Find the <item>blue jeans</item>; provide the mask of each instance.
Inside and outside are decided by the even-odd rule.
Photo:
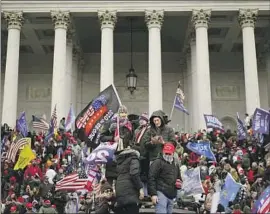
[[[165,196],[162,192],[158,191],[157,190],[158,203],[156,204],[155,211],[158,214],[164,213],[171,214],[172,214],[173,210],[174,203],[173,199],[170,199]]]

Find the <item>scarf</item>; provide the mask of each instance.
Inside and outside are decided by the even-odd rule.
[[[128,119],[129,118],[120,118],[119,123],[119,124],[120,129],[121,127],[125,127],[130,131],[132,131],[132,125]],[[113,120],[111,124],[109,130],[111,133],[115,131],[117,127],[117,121]]]
[[[163,156],[164,160],[170,163],[171,165],[174,159],[174,156],[173,155],[169,155],[163,154]]]
[[[137,133],[136,138],[136,143],[139,144],[141,140],[142,137],[147,129],[147,125],[146,125]]]

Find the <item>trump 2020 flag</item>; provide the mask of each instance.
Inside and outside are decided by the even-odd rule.
[[[105,144],[100,144],[97,148],[92,151],[84,161],[85,164],[95,165],[98,164],[107,164],[111,162],[112,162],[113,158],[114,158],[114,154],[116,150],[117,146],[117,144],[115,143],[113,144],[107,143]]]
[[[225,209],[227,208],[230,201],[234,201],[235,197],[236,197],[239,190],[241,186],[241,184],[237,183],[233,178],[230,173],[228,173],[225,180],[225,183],[221,191],[220,198],[220,203]]]
[[[224,131],[223,125],[222,124],[216,117],[212,115],[208,115],[204,114],[204,118],[206,123],[206,127],[208,128],[212,128],[217,129],[223,131]]]
[[[195,153],[199,155],[202,155],[214,161],[216,161],[216,160],[215,156],[210,147],[210,142],[205,142],[201,141],[203,142],[190,142],[187,144],[187,148]]]
[[[188,110],[184,107],[184,105],[182,99],[177,95],[175,97],[174,106],[175,108],[187,114],[188,116],[189,114]]]
[[[246,128],[240,118],[238,112],[237,115],[237,135],[239,140],[243,140],[247,138],[247,132]]]
[[[26,137],[28,134],[28,127],[26,119],[26,115],[25,112],[22,112],[20,116],[17,120],[16,123],[16,127],[17,131],[18,131],[24,136],[22,137]]]
[[[76,117],[75,118],[75,114],[74,111],[73,106],[71,106],[68,114],[65,126],[65,128],[67,131],[72,129],[72,126],[74,122]]]
[[[187,170],[184,174],[182,180],[183,178],[182,189],[183,191],[184,189],[185,195],[192,195],[204,193],[204,189],[203,189],[201,180],[200,175],[200,168],[198,167],[196,168]]]
[[[267,111],[260,108],[256,108],[255,112],[254,112],[252,124],[252,128],[254,132],[254,133],[269,134],[269,129],[270,117],[270,113]]]
[[[80,140],[84,141],[92,147],[97,147],[99,143],[100,134],[100,130],[103,125],[111,119],[118,110],[121,103],[115,87],[111,85],[105,89],[82,110],[77,117],[75,121],[75,125],[78,136]]]
[[[258,213],[263,214],[269,213],[270,211],[270,184],[263,192],[253,206],[252,213],[254,214]]]

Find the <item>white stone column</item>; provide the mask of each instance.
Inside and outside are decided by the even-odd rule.
[[[189,115],[188,115],[184,113],[184,130],[185,132],[189,132],[190,122],[190,103],[191,105],[190,101],[189,90],[190,89],[189,86],[189,81],[188,77],[190,70],[189,68],[189,70],[187,69],[183,74],[183,85],[185,98],[184,101],[184,105],[187,109],[189,111]],[[191,57],[189,56],[188,56],[189,58]],[[188,65],[187,66],[188,68]],[[190,68],[190,65],[189,66]]]
[[[193,10],[192,19],[195,28],[196,36],[196,62],[197,60],[196,67],[197,73],[196,77],[197,93],[197,112],[196,125],[201,129],[206,127],[204,118],[203,114],[212,114],[211,95],[210,72],[209,60],[208,37],[208,23],[210,20],[211,10]]]
[[[148,74],[149,87],[149,114],[151,115],[154,111],[163,109],[163,98],[162,81],[162,77],[161,44],[161,28],[164,18],[164,10],[158,11],[145,11],[145,19],[148,29],[148,35],[149,33],[148,41],[149,49],[148,47],[149,57],[148,69],[149,75]]]
[[[191,67],[191,88],[192,104],[191,109],[192,113],[192,117],[190,119],[192,120],[191,124],[192,124],[191,128],[192,132],[197,131],[199,128],[197,121],[197,119],[199,116],[197,109],[198,111],[198,102],[197,95],[198,97],[197,90],[198,92],[197,77],[197,70],[196,63],[197,65],[196,46],[195,33],[192,33],[191,36],[190,41]]]
[[[72,81],[73,63],[73,49],[72,32],[68,31],[67,32],[66,52],[66,90],[65,88],[66,92],[64,96],[65,98],[66,114],[65,112],[66,117],[67,117],[71,104],[73,104],[72,101]]]
[[[106,88],[110,85],[114,83],[114,48],[113,33],[114,29],[117,19],[116,11],[111,11],[105,10],[107,11],[98,11],[98,17],[100,21],[101,25],[101,55],[100,76],[100,91],[104,90]]]
[[[191,61],[191,57],[190,48],[187,49],[186,58],[187,71],[186,74],[187,74],[186,77],[187,81],[188,89],[187,93],[185,93],[188,98],[188,103],[187,108],[189,112],[188,121],[188,127],[186,129],[187,132],[190,132],[192,130],[193,124],[193,119],[192,121],[193,116],[192,105],[193,107],[192,92],[192,78]]]
[[[83,92],[84,78],[84,66],[85,64],[83,59],[80,55],[78,61],[78,82],[79,84],[77,86],[77,113],[79,113],[85,106],[83,104],[83,94],[82,96]]]
[[[4,84],[3,106],[2,107],[2,124],[6,123],[12,128],[14,128],[16,123],[17,109],[18,87],[19,58],[20,38],[20,33],[22,25],[24,20],[22,12],[4,12],[4,17],[7,22],[8,30],[7,52],[6,57],[5,79]]]
[[[266,63],[267,79],[267,88],[268,90],[267,89],[268,93],[268,106],[270,110],[270,45],[269,45],[266,55]]]
[[[67,40],[66,38],[67,34],[67,30],[70,23],[70,16],[69,12],[65,11],[51,11],[51,15],[53,22],[55,31],[54,50],[53,70],[52,89],[51,111],[52,113],[56,104],[57,114],[58,120],[61,120],[62,117],[66,117],[66,108],[67,110],[66,102],[67,104],[66,97],[66,92],[67,94],[66,87],[67,83],[66,82],[66,57]]]
[[[254,30],[255,25],[258,13],[257,9],[252,10],[248,9],[239,9],[239,23],[242,29],[243,48],[244,62],[245,85],[246,105],[246,112],[250,115],[252,115],[257,107],[260,107],[260,103],[259,88],[258,82],[257,65],[256,48]]]
[[[77,109],[77,91],[78,73],[78,52],[77,48],[74,47],[73,49],[72,66],[72,70],[71,77],[72,75],[71,88],[71,101],[74,111],[75,115],[77,115],[78,114]]]

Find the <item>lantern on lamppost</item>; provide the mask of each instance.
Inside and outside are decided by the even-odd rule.
[[[135,74],[135,70],[131,67],[129,70],[129,72],[126,76],[127,85],[128,89],[129,90],[132,95],[135,90],[136,90],[137,82],[137,75]]]
[[[133,45],[132,28],[132,17],[130,20],[130,51],[131,61],[131,65],[129,71],[129,72],[126,76],[127,87],[131,94],[134,94],[132,93],[136,90],[137,82],[137,77],[138,77],[135,72],[135,69],[133,67]]]

